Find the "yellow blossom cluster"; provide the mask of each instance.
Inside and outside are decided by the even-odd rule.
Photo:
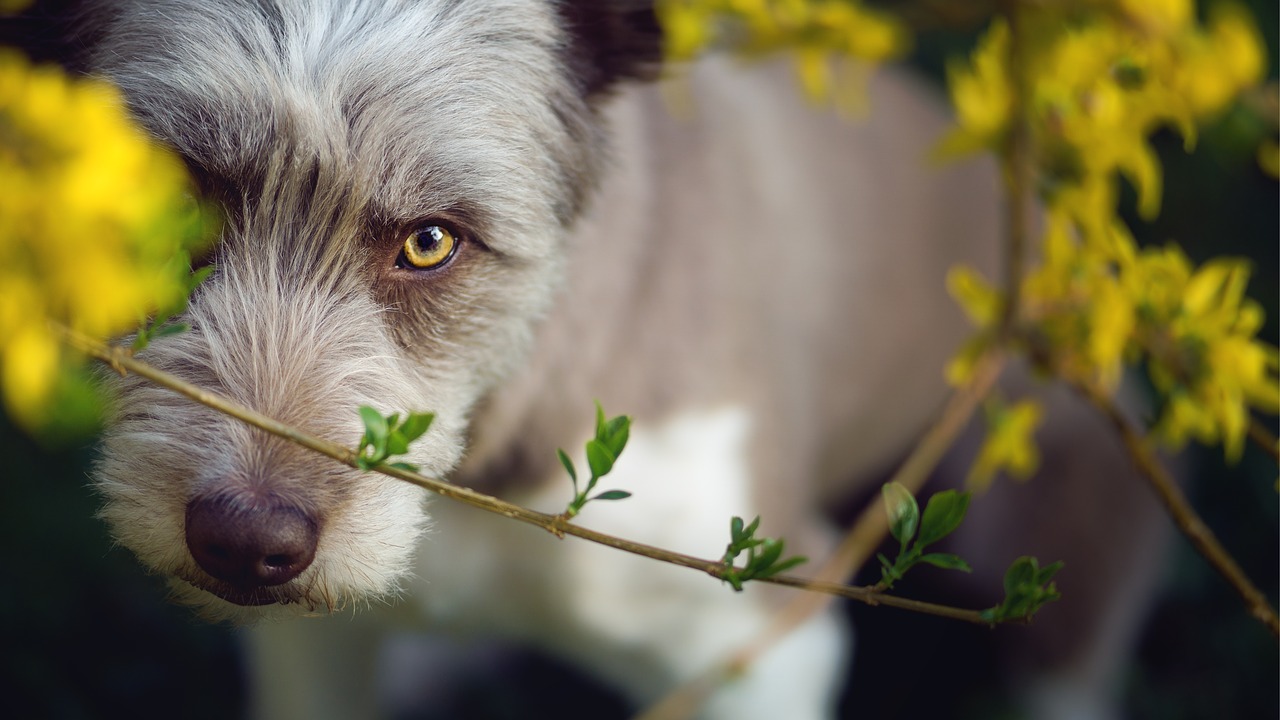
[[[1239,260],[1214,260],[1196,270],[1178,248],[1139,249],[1117,216],[1118,187],[1122,176],[1136,189],[1139,214],[1148,219],[1159,213],[1163,171],[1148,138],[1160,128],[1175,128],[1191,148],[1200,126],[1262,80],[1266,56],[1259,33],[1246,11],[1228,2],[1215,3],[1202,23],[1193,0],[1059,0],[1011,4],[993,21],[969,59],[948,66],[948,86],[957,117],[957,127],[938,144],[943,159],[989,150],[1009,161],[1015,125],[1023,127],[1046,215],[1042,265],[1021,279],[1014,335],[1036,362],[1072,380],[1113,392],[1126,364],[1145,361],[1164,402],[1156,433],[1177,445],[1189,438],[1224,443],[1229,457],[1238,456],[1251,408],[1274,413],[1280,401],[1275,349],[1256,339],[1262,311],[1242,294],[1248,267]],[[784,49],[796,59],[802,84],[813,98],[827,98],[833,89],[832,58],[875,63],[904,52],[911,41],[904,24],[855,0],[659,0],[658,12],[666,34],[668,58],[687,59],[710,47],[726,46],[746,56]],[[950,382],[961,384],[986,348],[1007,338],[1005,296],[973,271],[960,266],[949,275],[949,287],[981,330],[946,369]],[[1031,432],[1040,414],[1019,403],[1017,411],[989,412],[987,416],[1018,420],[994,424],[974,475],[978,483],[1004,467],[1026,472],[1034,463]],[[1264,168],[1275,164],[1271,148],[1261,150]]]
[[[0,48],[0,393],[12,418],[31,429],[42,425],[77,363],[66,355],[53,322],[97,338],[128,332],[158,308],[170,308],[183,302],[187,288],[187,253],[206,234],[182,163],[170,152],[154,145],[129,119],[117,89],[102,81],[71,78],[57,67],[33,65],[17,51]]]
[[[1260,305],[1244,296],[1250,266],[1242,259],[1216,258],[1196,268],[1177,245],[1139,249],[1122,226],[1112,226],[1112,249],[1077,243],[1070,233],[1070,220],[1050,214],[1046,230],[1043,263],[1023,281],[1022,336],[1031,354],[1059,375],[1112,392],[1119,383],[1124,364],[1145,361],[1150,377],[1165,403],[1154,431],[1172,446],[1181,447],[1189,437],[1207,444],[1223,443],[1228,459],[1239,458],[1248,426],[1250,408],[1273,414],[1280,412],[1280,350],[1255,338],[1264,318]],[[947,370],[953,383],[966,380],[972,363],[991,341],[1004,296],[969,268],[957,267],[949,277],[950,288],[975,323],[986,330],[967,345]]]
[[[754,56],[786,49],[793,55],[802,84],[807,94],[816,99],[826,98],[841,84],[833,67],[837,62],[845,72],[842,76],[856,82],[862,79],[857,62],[874,63],[900,56],[909,46],[909,34],[902,24],[887,14],[867,8],[857,0],[658,0],[657,12],[664,31],[666,56],[675,60],[687,60],[715,45],[728,45],[741,54]]]
[[[1125,363],[1144,362],[1163,402],[1155,433],[1176,447],[1190,438],[1224,445],[1228,459],[1240,456],[1252,409],[1275,414],[1280,408],[1280,351],[1255,337],[1263,321],[1261,307],[1243,295],[1250,267],[1239,259],[1214,259],[1196,268],[1178,247],[1139,248],[1116,214],[1117,177],[1126,177],[1137,189],[1139,214],[1149,217],[1159,212],[1162,171],[1147,138],[1160,127],[1175,126],[1190,144],[1199,124],[1262,79],[1264,53],[1255,27],[1243,11],[1233,5],[1216,5],[1205,26],[1198,25],[1192,0],[1084,0],[1025,6],[1015,28],[995,21],[967,64],[952,65],[948,73],[959,126],[940,145],[944,155],[990,148],[1005,157],[1020,98],[1046,208],[1041,264],[1021,280],[1015,334],[1033,359],[1059,375],[1111,393],[1118,386]],[[951,382],[964,382],[975,359],[997,337],[1006,297],[969,268],[959,267],[949,276],[949,288],[981,331],[947,368]]]
[[[1023,110],[1030,130],[1046,201],[1070,213],[1088,236],[1106,236],[1115,213],[1117,175],[1123,175],[1137,189],[1139,213],[1149,219],[1159,212],[1162,170],[1147,138],[1159,127],[1176,127],[1189,145],[1195,142],[1197,122],[1224,109],[1241,91],[1257,84],[1264,73],[1265,54],[1257,28],[1242,9],[1232,4],[1216,4],[1206,25],[1197,22],[1193,0],[1066,0],[1054,3],[1027,3],[1018,14],[1018,53],[1014,62],[1011,29],[1003,19],[994,22],[969,62],[949,66],[949,86],[959,125],[941,144],[939,153],[948,157],[985,148],[1000,152],[1014,119],[1016,98],[1024,94]]]

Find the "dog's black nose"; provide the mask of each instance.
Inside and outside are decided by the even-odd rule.
[[[314,560],[318,535],[316,523],[304,510],[275,496],[243,492],[190,501],[186,513],[186,543],[194,559],[208,574],[238,589],[248,590],[285,583],[301,574]]]

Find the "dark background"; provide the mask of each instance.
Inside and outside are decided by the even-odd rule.
[[[114,547],[95,514],[97,501],[86,485],[93,443],[44,448],[17,432],[0,416],[0,687],[0,704],[8,718],[235,717],[243,711],[244,677],[232,630],[197,622],[187,610],[167,604],[162,580],[148,576],[126,551]],[[1124,679],[1128,712],[1135,718],[1280,718],[1280,667],[1275,640],[1243,611],[1240,601],[1180,537],[1167,567],[1164,589],[1144,632],[1137,656]],[[1174,135],[1158,138],[1167,174],[1163,215],[1151,225],[1128,217],[1143,242],[1179,241],[1196,260],[1218,255],[1248,256],[1256,265],[1250,293],[1267,309],[1266,340],[1277,342],[1280,217],[1277,183],[1259,172],[1252,153],[1266,129],[1248,112],[1232,112],[1205,133],[1195,152],[1187,156]],[[845,706],[851,716],[870,718],[1011,717],[1004,687],[993,671],[991,631],[881,608],[849,607],[859,629],[857,662]],[[1279,598],[1276,465],[1251,446],[1238,466],[1224,466],[1220,451],[1190,450],[1197,470],[1189,491],[1198,510],[1273,602]],[[590,690],[571,704],[562,696],[567,688],[581,689],[582,678],[541,658],[520,656],[503,666],[503,674],[458,687],[454,703],[437,717],[513,718],[522,717],[598,718],[620,716],[625,710],[606,690]],[[0,42],[48,55],[42,14],[56,15],[66,2],[39,2],[24,18],[0,21]],[[925,32],[912,62],[938,78],[943,56],[965,52],[972,33]],[[1276,78],[1277,6],[1274,0],[1248,2],[1267,38],[1271,81]]]

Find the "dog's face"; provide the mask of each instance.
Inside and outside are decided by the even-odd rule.
[[[195,294],[185,318],[192,330],[151,344],[140,358],[261,412],[350,447],[362,433],[355,408],[432,411],[437,421],[408,457],[427,475],[446,476],[464,451],[468,415],[475,403],[520,360],[559,280],[565,237],[597,174],[600,152],[595,107],[611,83],[646,66],[656,47],[651,12],[644,3],[613,1],[457,0],[312,2],[141,0],[107,3],[92,66],[120,84],[143,126],[183,154],[206,195],[220,204],[226,219],[213,274]],[[271,607],[323,611],[394,592],[427,520],[421,491],[383,476],[352,471],[131,376],[114,382],[117,397],[96,477],[113,535],[152,569],[174,578],[178,596],[217,617],[251,618]]]

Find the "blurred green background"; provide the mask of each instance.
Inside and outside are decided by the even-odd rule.
[[[43,448],[17,432],[0,416],[0,702],[12,718],[235,717],[243,712],[244,676],[232,630],[197,622],[188,611],[168,604],[162,579],[148,576],[125,550],[115,548],[95,515],[98,502],[86,484],[94,453],[92,442],[70,447]],[[1280,666],[1275,639],[1243,612],[1240,601],[1180,537],[1168,562],[1164,589],[1143,633],[1139,651],[1125,678],[1127,712],[1134,718],[1280,718]],[[1259,172],[1253,153],[1267,129],[1250,112],[1230,112],[1205,134],[1194,153],[1185,155],[1176,136],[1159,138],[1166,174],[1164,213],[1148,225],[1129,212],[1130,223],[1144,242],[1179,241],[1196,260],[1216,255],[1247,255],[1256,265],[1250,293],[1263,303],[1269,317],[1263,336],[1276,343],[1280,270],[1280,194],[1276,181]],[[991,675],[992,633],[947,621],[861,606],[849,609],[859,628],[858,657],[845,706],[851,718],[1000,717],[1008,711],[999,678]],[[1251,446],[1238,466],[1225,467],[1216,451],[1191,450],[1196,472],[1189,491],[1199,511],[1274,603],[1280,596],[1276,465]],[[623,706],[606,691],[593,692],[576,704],[565,704],[556,690],[581,680],[556,664],[528,658],[509,664],[498,687],[490,677],[458,691],[456,703],[438,717],[513,718],[517,717],[604,718],[624,716]],[[68,2],[38,2],[24,17],[0,21],[0,40],[52,60],[59,50],[49,28]],[[972,33],[925,32],[911,61],[936,78],[946,54],[966,52]],[[1248,2],[1267,38],[1271,81],[1276,78],[1277,4],[1274,0]],[[929,692],[919,692],[917,677],[931,678]]]

